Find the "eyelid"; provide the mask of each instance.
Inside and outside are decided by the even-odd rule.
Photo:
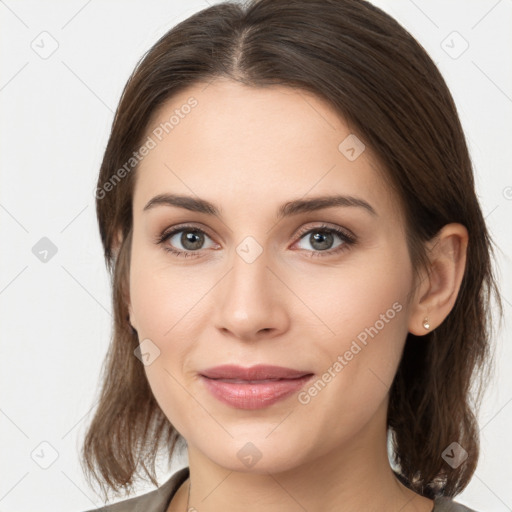
[[[354,240],[357,239],[353,232],[346,228],[326,222],[317,221],[322,225],[310,225],[315,222],[308,223],[309,225],[303,226],[295,233],[294,237],[300,237],[309,231],[315,229],[329,229],[341,231],[346,237]],[[196,229],[203,232],[213,239],[214,237],[206,226],[200,223],[184,223],[175,225],[168,229],[164,229],[161,233],[156,236],[155,243],[162,238],[167,236],[180,230],[188,229],[192,230]]]
[[[155,243],[158,243],[176,233],[180,231],[187,230],[191,231],[196,230],[202,232],[208,236],[212,239],[214,238],[210,233],[207,227],[199,223],[196,226],[196,223],[184,223],[182,224],[178,224],[168,228],[164,229],[161,233],[157,234],[154,240]]]
[[[346,228],[337,225],[324,222],[321,222],[321,225],[317,225],[301,227],[295,236],[300,238],[305,234],[313,230],[331,230],[340,232],[349,239],[354,241],[354,244],[357,238],[351,231]]]

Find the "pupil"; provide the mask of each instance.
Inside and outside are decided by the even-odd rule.
[[[192,232],[188,231],[189,232],[184,232],[181,238],[181,242],[183,246],[187,249],[192,250],[200,248],[203,238],[202,234],[196,232]]]
[[[313,235],[312,236],[312,243],[311,241],[312,246],[320,250],[323,250],[328,249],[332,242],[333,235],[330,233],[324,232],[323,231],[321,235],[320,232]],[[315,244],[319,244],[320,246],[315,245]]]

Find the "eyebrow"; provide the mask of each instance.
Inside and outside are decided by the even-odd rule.
[[[347,195],[328,195],[305,199],[292,200],[281,205],[277,212],[277,219],[304,213],[312,212],[326,208],[339,207],[361,207],[373,216],[378,216],[376,210],[367,202],[363,199]],[[221,218],[221,210],[209,201],[199,198],[175,194],[159,194],[148,201],[142,211],[145,212],[158,206],[173,206]]]

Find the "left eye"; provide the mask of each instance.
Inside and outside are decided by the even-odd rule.
[[[304,240],[312,246],[314,250],[322,252],[335,249],[346,242],[347,237],[343,233],[331,228],[320,229],[316,228],[309,231],[300,237],[300,241]],[[339,244],[333,247],[335,236],[342,240]],[[302,249],[311,250],[306,247]]]
[[[347,246],[353,244],[355,241],[354,237],[346,233],[339,229],[324,226],[311,229],[302,235],[299,241],[305,240],[313,249],[313,254],[322,256],[317,253],[325,252],[331,254],[343,250]],[[333,243],[335,237],[342,241],[333,247]],[[301,247],[306,250],[311,250],[308,248]]]

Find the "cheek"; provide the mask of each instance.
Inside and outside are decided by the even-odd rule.
[[[406,305],[412,282],[412,272],[406,249],[398,252],[384,247],[377,247],[373,250],[350,259],[336,267],[326,267],[308,272],[300,272],[300,278],[291,274],[286,278],[294,282],[294,292],[310,310],[309,315],[304,308],[303,319],[308,316],[321,326],[318,333],[333,350],[340,350],[357,338],[364,344],[365,339],[382,339],[381,345],[396,339],[396,334],[404,332],[404,326],[407,322]]]
[[[326,410],[332,409],[333,401],[349,415],[370,414],[384,398],[392,382],[399,363],[408,328],[407,298],[412,282],[412,271],[406,250],[399,252],[381,249],[367,256],[366,261],[359,260],[348,266],[340,267],[337,273],[331,267],[325,271],[331,278],[323,279],[318,273],[302,276],[295,289],[321,321],[315,336],[311,326],[304,337],[314,342],[314,354],[318,362],[317,371],[323,379],[313,390],[305,389],[304,403],[313,398],[319,406],[323,401]]]
[[[151,356],[151,363],[144,366],[148,382],[156,401],[174,427],[181,433],[186,432],[189,421],[205,421],[201,414],[201,410],[191,406],[191,396],[185,389],[182,371],[183,365],[191,346],[191,340],[197,339],[197,331],[201,325],[197,316],[203,291],[191,283],[190,277],[176,268],[162,268],[162,263],[156,261],[152,254],[139,249],[132,253],[130,276],[130,296],[133,313],[136,321],[139,340],[141,347],[145,345]]]
[[[398,366],[407,331],[406,312],[405,305],[395,299],[398,295],[397,288],[390,283],[388,288],[370,288],[370,294],[363,285],[354,293],[347,293],[345,304],[331,306],[326,302],[322,317],[334,333],[317,338],[311,354],[319,363],[317,367],[317,378],[301,391],[297,399],[301,405],[295,419],[302,418],[309,423],[312,431],[324,432],[318,451],[328,452],[333,443],[344,442],[355,436],[379,410],[385,415],[387,396]]]
[[[187,272],[175,265],[167,264],[161,256],[155,255],[155,251],[146,250],[139,245],[132,253],[130,273],[130,301],[140,344],[146,343],[152,353],[158,355],[150,365],[144,366],[151,387],[158,402],[165,401],[172,404],[182,400],[185,407],[187,395],[181,396],[183,392],[178,383],[183,381],[182,370],[189,354],[195,345],[194,340],[200,339],[200,332],[204,329],[207,316],[204,309],[207,301],[202,300],[209,288],[213,287],[214,279],[210,285],[205,281],[206,274],[192,271]]]
[[[164,259],[154,251],[137,248],[132,253],[130,273],[130,298],[132,309],[138,328],[139,337],[154,339],[156,343],[171,338],[176,331],[187,329],[193,320],[195,307],[199,302],[204,292],[197,282],[193,274],[182,271],[179,267],[166,265]]]

